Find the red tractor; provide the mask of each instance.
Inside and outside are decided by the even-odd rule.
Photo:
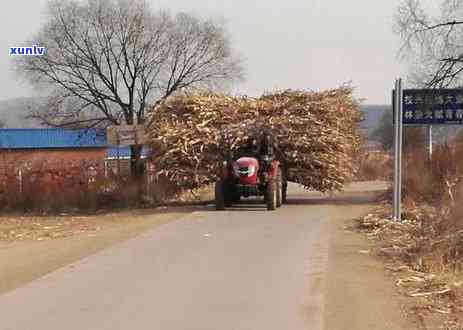
[[[216,183],[215,194],[216,210],[223,210],[227,207],[231,207],[234,203],[239,202],[242,197],[247,198],[253,196],[263,196],[268,210],[272,211],[279,207],[286,202],[287,184],[285,172],[281,163],[275,158],[274,147],[269,136],[264,136],[260,143],[254,138],[249,140],[247,145],[237,150],[235,153],[228,155],[227,160],[223,164],[223,169],[221,177]]]

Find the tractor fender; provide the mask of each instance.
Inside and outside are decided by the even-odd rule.
[[[277,177],[278,171],[279,165],[280,167],[280,162],[277,160],[273,160],[271,164],[269,169],[267,178],[270,180],[271,180],[276,177]]]

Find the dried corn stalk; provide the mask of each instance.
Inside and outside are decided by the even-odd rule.
[[[216,181],[225,153],[235,149],[250,136],[255,135],[264,130],[269,130],[275,138],[282,153],[280,156],[289,170],[289,179],[311,189],[322,191],[339,190],[353,173],[354,169],[352,158],[359,146],[359,137],[356,130],[360,117],[357,102],[353,99],[351,87],[343,87],[338,89],[318,93],[305,91],[288,91],[265,95],[258,99],[245,97],[235,97],[213,94],[201,94],[175,97],[153,110],[147,130],[154,152],[152,156],[157,166],[159,176],[165,176],[183,188],[192,189],[204,186]]]

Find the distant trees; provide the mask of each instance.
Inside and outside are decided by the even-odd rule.
[[[56,0],[49,2],[47,21],[34,38],[34,43],[46,47],[46,55],[39,57],[20,57],[16,63],[17,71],[36,85],[45,87],[51,94],[46,112],[32,114],[48,125],[95,127],[99,125],[140,124],[144,122],[150,106],[177,92],[198,88],[222,86],[241,78],[242,70],[239,58],[233,54],[228,36],[224,28],[215,22],[184,13],[173,15],[167,12],[154,12],[141,0]]]
[[[393,149],[394,143],[394,129],[393,124],[392,111],[386,111],[378,125],[372,134],[373,138],[380,142],[384,150],[389,151]],[[426,142],[426,133],[425,128],[421,127],[404,127],[404,148],[406,149],[425,148]]]
[[[6,126],[5,122],[0,119],[0,129],[5,127]]]
[[[403,0],[397,14],[395,27],[396,31],[404,42],[402,54],[413,60],[415,67],[412,75],[417,85],[432,87],[462,86],[463,68],[463,1],[457,0],[443,0],[440,15],[430,15],[425,8],[422,0]]]
[[[380,143],[384,150],[391,150],[393,146],[393,140],[394,136],[392,115],[392,111],[388,110],[390,111],[385,111],[380,121],[377,126],[372,133],[372,137]]]

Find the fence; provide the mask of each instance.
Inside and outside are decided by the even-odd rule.
[[[168,191],[166,182],[159,182],[155,179],[152,166],[147,169],[145,176],[141,178],[142,182],[136,182],[126,171],[122,171],[113,163],[104,160],[82,161],[52,161],[43,160],[9,164],[0,169],[0,211],[12,211],[17,210],[26,212],[30,211],[51,212],[73,210],[91,210],[99,208],[127,207],[137,205],[141,202],[157,203],[164,198],[163,194]],[[142,189],[142,195],[140,195],[140,185]]]

